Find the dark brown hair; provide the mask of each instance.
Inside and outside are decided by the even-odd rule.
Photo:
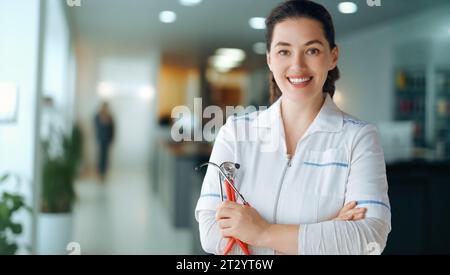
[[[331,15],[329,13],[323,6],[314,2],[307,0],[289,0],[280,4],[272,10],[266,21],[266,44],[268,52],[270,52],[274,29],[277,24],[289,19],[302,18],[307,18],[316,20],[322,24],[325,36],[329,44],[331,50],[336,47],[335,40],[335,33],[334,26]],[[340,75],[337,65],[333,70],[329,71],[326,81],[323,87],[323,92],[329,94],[333,97],[335,90],[335,82],[339,79]],[[271,102],[276,101],[282,94],[276,82],[272,72],[269,73],[270,97]]]

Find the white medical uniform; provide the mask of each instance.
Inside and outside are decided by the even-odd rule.
[[[270,223],[299,225],[298,246],[298,254],[364,254],[381,253],[385,246],[391,227],[391,217],[384,157],[376,128],[341,111],[328,94],[319,113],[297,145],[295,153],[291,159],[287,154],[284,133],[280,110],[281,99],[275,102],[269,109],[239,117],[230,117],[218,133],[211,156],[209,161],[220,164],[227,161],[238,162],[241,166],[236,176],[235,185],[249,203]],[[219,177],[216,169],[209,167],[205,176],[200,197],[195,210],[195,216],[198,221],[202,246],[207,253],[222,254],[228,240],[222,237],[214,215],[220,203]],[[331,221],[336,217],[343,205],[351,201],[358,201],[358,206],[367,208],[365,219],[357,221]],[[275,254],[272,249],[249,246],[251,254]],[[235,245],[231,254],[242,254],[240,247]]]

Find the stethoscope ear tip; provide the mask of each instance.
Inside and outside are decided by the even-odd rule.
[[[194,167],[194,170],[197,171],[204,167],[204,166],[208,165],[208,162],[204,163],[203,163]]]

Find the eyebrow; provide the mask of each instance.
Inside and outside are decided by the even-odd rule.
[[[324,46],[324,44],[319,40],[311,40],[304,44],[305,46],[309,46],[313,44],[317,44],[316,43],[321,45]],[[286,42],[281,41],[277,43],[274,47],[281,46],[291,46],[291,44],[287,42]]]

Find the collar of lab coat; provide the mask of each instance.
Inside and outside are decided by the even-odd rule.
[[[331,97],[327,92],[325,97],[325,101],[321,108],[318,114],[310,126],[304,136],[311,134],[315,132],[338,132],[342,130],[344,124],[342,111],[336,106]],[[272,128],[276,125],[279,130],[280,128],[283,135],[283,127],[280,107],[281,105],[281,97],[276,102],[271,105],[267,110],[260,113],[252,122],[252,126],[259,128]]]

